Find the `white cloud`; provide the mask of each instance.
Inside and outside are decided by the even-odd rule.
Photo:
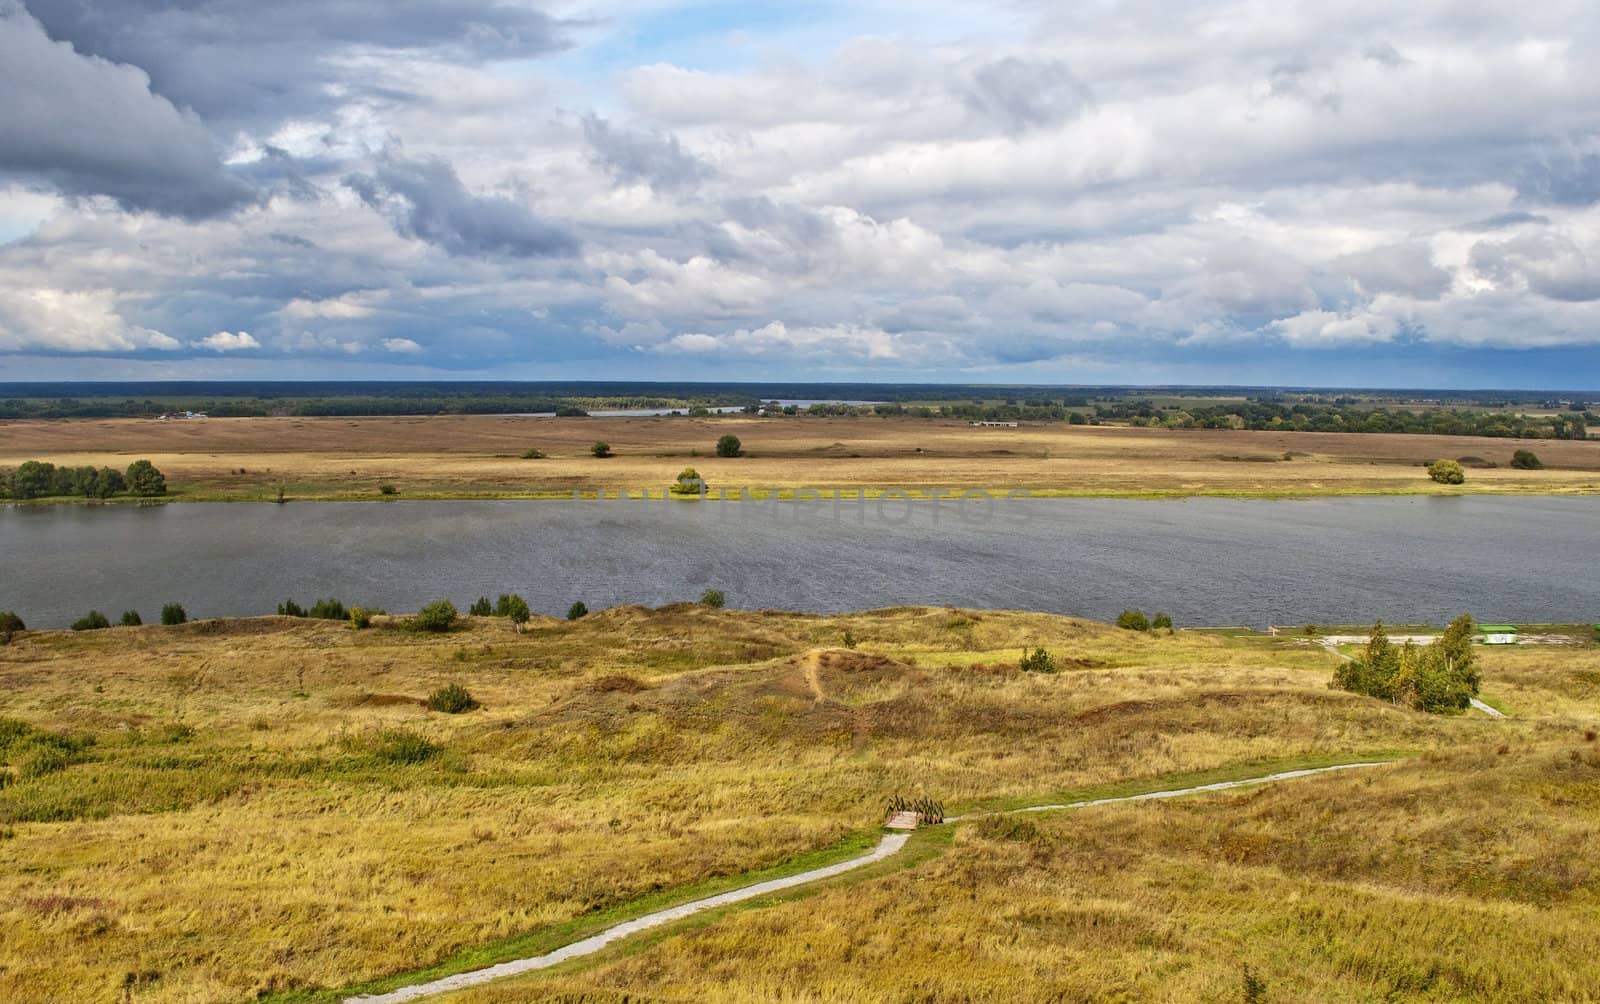
[[[418,354],[424,350],[418,342],[408,338],[386,338],[381,342],[385,350],[392,353],[407,354]]]
[[[39,350],[74,353],[136,352],[146,350],[169,351],[181,347],[178,341],[159,331],[128,323],[118,312],[117,295],[110,290],[66,290],[45,287],[11,288],[0,286],[0,352]]]
[[[219,331],[194,342],[195,345],[218,352],[229,352],[256,349],[260,348],[260,344],[250,333],[242,331],[238,332]]]

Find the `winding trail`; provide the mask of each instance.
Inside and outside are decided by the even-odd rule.
[[[594,935],[539,956],[507,962],[379,994],[347,997],[344,1004],[399,1004],[447,992],[478,986],[498,979],[536,971],[600,951],[604,947],[635,934],[714,909],[840,875],[893,856],[905,847],[909,834],[889,834],[868,854],[835,864],[760,883],[656,911],[616,925]],[[1265,784],[1332,772],[1382,766],[1395,761],[1384,760],[1285,771],[1249,778],[1159,791],[948,817],[946,823],[999,815],[1079,809],[1117,803],[1157,800]]]

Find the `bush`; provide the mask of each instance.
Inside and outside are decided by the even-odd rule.
[[[1030,652],[1025,646],[1019,665],[1022,672],[1053,673],[1057,672],[1057,665],[1052,655],[1041,647]]]
[[[439,633],[448,631],[453,625],[458,615],[457,608],[448,600],[438,600],[424,606],[412,620],[412,626],[417,630]]]
[[[35,746],[26,750],[17,760],[16,764],[18,777],[22,780],[30,780],[64,770],[68,766],[70,761],[67,755],[61,750],[46,746]]]
[[[469,615],[479,617],[493,616],[495,613],[494,607],[486,596],[481,596],[471,604],[468,611]]]
[[[584,617],[589,613],[588,609],[582,601],[577,601],[572,604],[567,613],[567,619],[570,621],[575,621]]]
[[[175,602],[164,605],[161,612],[161,624],[171,626],[185,624],[188,619],[185,609],[181,604]]]
[[[603,441],[598,441],[591,446],[591,455],[597,458],[607,458],[613,455],[609,444]]]
[[[1163,612],[1157,612],[1151,620],[1151,629],[1165,629],[1170,630],[1174,627],[1170,616]]]
[[[299,618],[303,618],[307,616],[305,609],[301,607],[293,600],[289,599],[279,604],[277,608],[277,615],[282,616]]]
[[[729,458],[742,456],[742,443],[736,435],[726,434],[719,438],[716,444],[716,452],[718,457]]]
[[[1146,615],[1141,610],[1125,610],[1119,614],[1115,624],[1120,628],[1133,631],[1149,631],[1150,623]]]
[[[427,699],[426,704],[431,710],[449,714],[458,714],[477,709],[482,705],[459,683],[451,683],[434,691]]]
[[[394,484],[388,483],[384,483],[379,486],[380,495],[391,496],[398,494],[398,489]]]
[[[1454,460],[1445,459],[1436,461],[1427,468],[1429,476],[1434,482],[1450,485],[1459,485],[1465,482],[1465,473],[1461,464]]]
[[[722,591],[714,589],[708,589],[700,596],[700,603],[708,607],[719,609],[725,607],[725,596]]]
[[[380,732],[373,744],[372,753],[378,760],[395,765],[416,765],[431,759],[441,752],[441,747],[410,731],[397,729]]]
[[[531,617],[531,610],[526,600],[519,595],[514,594],[507,596],[502,596],[496,612],[500,616],[508,618],[519,630]]]
[[[1524,449],[1514,451],[1510,466],[1517,469],[1526,470],[1538,470],[1544,467],[1542,461],[1531,451]]]
[[[167,491],[166,481],[163,474],[151,464],[150,460],[138,460],[129,465],[124,477],[129,491],[136,496],[145,497],[152,497],[165,495]]]
[[[107,628],[111,625],[105,615],[96,610],[91,610],[87,615],[72,623],[71,630],[76,631],[94,630]]]
[[[352,607],[349,611],[349,619],[353,630],[365,630],[371,626],[372,614],[366,609],[359,607]]]
[[[15,634],[27,630],[23,621],[14,611],[0,611],[0,644],[10,644]]]
[[[697,471],[691,467],[680,472],[670,490],[673,494],[694,496],[704,494],[707,489],[705,481]]]
[[[314,619],[337,620],[347,619],[348,613],[342,602],[332,598],[316,600],[306,615]]]
[[[536,448],[530,448],[520,455],[522,459],[545,459],[547,454]]]
[[[143,623],[140,614],[135,610],[128,610],[123,613],[120,620],[121,626],[139,626]]]

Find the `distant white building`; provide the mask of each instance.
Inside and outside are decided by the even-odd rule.
[[[1019,423],[1015,421],[974,421],[970,423],[974,427],[1019,428]]]

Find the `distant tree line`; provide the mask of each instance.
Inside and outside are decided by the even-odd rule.
[[[1344,404],[1285,403],[1260,400],[1162,410],[1147,399],[1104,403],[1098,406],[1100,417],[1171,428],[1238,429],[1281,431],[1426,434],[1534,439],[1582,439],[1587,437],[1586,415],[1582,412],[1569,412],[1547,416],[1467,409],[1425,409],[1389,408]]]
[[[49,462],[29,461],[12,470],[0,470],[0,499],[27,500],[54,497],[79,497],[105,499],[126,493],[139,497],[158,497],[166,494],[167,486],[165,476],[146,459],[133,462],[123,473],[108,467],[58,467]]]

